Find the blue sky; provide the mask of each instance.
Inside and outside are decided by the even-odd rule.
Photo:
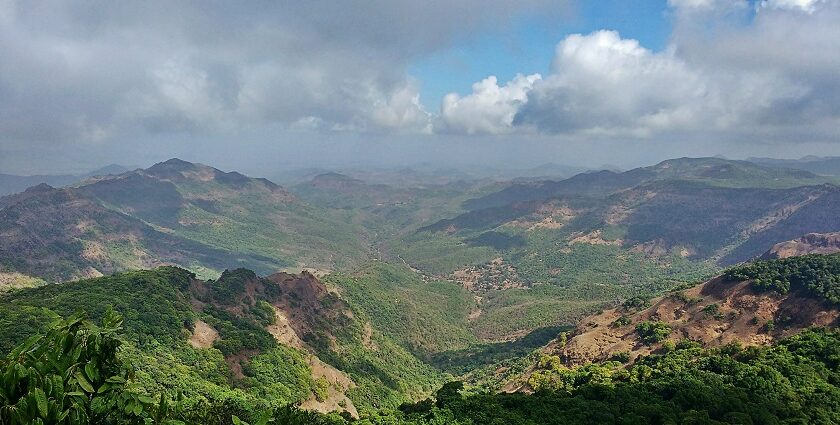
[[[548,72],[556,44],[569,34],[580,33],[584,34],[603,29],[618,30],[622,37],[639,40],[642,46],[654,51],[662,50],[667,44],[671,29],[671,21],[666,0],[599,0],[579,2],[569,14],[558,14],[549,18],[537,16],[520,16],[510,27],[503,30],[476,34],[432,55],[418,59],[408,70],[409,74],[417,80],[421,87],[421,101],[428,110],[437,110],[443,96],[450,92],[469,93],[472,84],[490,75],[496,75],[501,85],[519,73],[525,74],[540,73],[544,75]]]

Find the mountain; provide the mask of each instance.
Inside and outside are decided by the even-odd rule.
[[[582,173],[564,180],[535,182],[513,185],[499,192],[468,201],[465,206],[469,209],[473,210],[504,206],[517,203],[569,196],[603,198],[644,183],[667,180],[676,180],[701,183],[711,186],[734,188],[787,188],[837,182],[833,179],[819,176],[802,170],[760,166],[747,161],[735,161],[718,158],[679,158],[665,161],[653,166],[638,168],[624,172],[605,170]]]
[[[531,229],[549,226],[566,235],[565,240],[615,244],[629,249],[650,253],[667,253],[673,250],[681,251],[683,256],[701,260],[710,259],[724,265],[743,261],[761,254],[766,246],[810,232],[828,232],[840,229],[840,219],[832,212],[840,201],[840,191],[821,177],[805,172],[760,167],[749,163],[712,158],[692,159],[683,158],[621,173],[605,171],[583,174],[558,182],[545,182],[534,185],[514,185],[497,193],[469,201],[470,212],[425,227],[421,230],[473,236],[476,232],[497,231],[507,228],[527,226]]]
[[[829,176],[840,176],[840,157],[823,157],[807,156],[799,159],[783,159],[761,158],[748,158],[747,161],[760,165],[765,166],[804,170],[815,174]]]
[[[566,326],[602,307],[613,305],[633,295],[653,296],[678,286],[708,278],[727,266],[761,256],[772,245],[808,234],[840,231],[840,188],[829,179],[798,170],[786,170],[717,158],[682,158],[620,173],[609,171],[584,173],[565,180],[511,185],[497,192],[465,202],[466,211],[424,226],[389,245],[398,258],[422,272],[461,283],[481,299],[474,323],[481,340],[501,342],[521,338],[541,326]]]
[[[0,174],[0,196],[3,196],[20,192],[29,187],[45,184],[56,187],[66,186],[94,176],[118,174],[126,172],[130,170],[130,168],[115,164],[112,164],[88,173],[77,175],[39,175],[23,176],[7,174]]]
[[[601,325],[584,321],[578,334],[563,335],[547,347],[491,372],[491,377],[516,376],[507,386],[520,385],[515,393],[466,386],[441,373],[404,349],[357,307],[311,274],[277,274],[262,278],[247,269],[227,270],[216,280],[202,281],[184,269],[168,267],[16,291],[0,297],[0,348],[7,350],[24,340],[0,365],[11,388],[1,413],[25,423],[27,418],[49,417],[63,406],[65,390],[77,406],[109,417],[208,424],[255,423],[269,419],[288,425],[370,423],[409,425],[456,423],[612,424],[630,419],[639,423],[837,423],[840,334],[836,329],[840,256],[811,256],[752,264],[727,271],[724,277],[701,285],[698,294],[711,299],[690,299],[689,289],[669,295],[679,304],[629,302],[614,329],[639,321],[631,330],[643,350],[616,352],[605,361],[578,365],[565,362],[561,352]],[[751,338],[745,347],[730,337],[742,329],[751,329],[770,317]],[[86,310],[95,324],[71,313]],[[828,328],[801,329],[808,324],[829,324]],[[56,322],[56,313],[70,317]],[[684,332],[697,339],[679,339]],[[43,328],[45,335],[30,337]],[[48,379],[27,379],[44,374]]]
[[[227,266],[238,265],[250,267],[262,273],[269,273],[288,267],[310,267],[326,269],[365,261],[368,253],[360,228],[337,217],[330,211],[303,202],[289,192],[267,180],[250,178],[235,172],[224,172],[208,166],[173,159],[145,169],[114,175],[92,177],[77,186],[57,189],[44,185],[34,187],[20,194],[0,198],[0,250],[3,269],[56,280],[95,276],[116,271],[152,267],[163,264],[177,264],[209,276],[215,275]]]

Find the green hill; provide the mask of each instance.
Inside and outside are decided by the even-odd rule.
[[[97,321],[112,307],[124,317],[125,344],[120,356],[136,366],[138,382],[151,393],[165,393],[168,397],[184,396],[196,409],[206,404],[229,404],[247,412],[294,403],[302,403],[316,409],[325,408],[334,402],[353,412],[388,406],[394,408],[403,402],[426,395],[443,382],[441,374],[415,357],[387,332],[382,332],[361,316],[354,315],[349,305],[311,275],[278,274],[262,279],[246,269],[227,271],[217,280],[202,281],[186,270],[173,267],[163,267],[155,270],[130,272],[104,277],[16,291],[0,298],[0,348],[6,351],[44,328],[56,314],[68,316],[82,311]]]
[[[171,160],[152,167],[114,176],[97,177],[72,188],[58,189],[42,186],[0,200],[0,267],[49,279],[65,280],[166,264],[176,264],[208,276],[216,276],[226,265],[235,264],[268,274],[287,267],[335,268],[352,266],[366,261],[369,253],[362,227],[344,221],[337,213],[302,202],[289,192],[264,179],[253,179],[234,172],[226,173],[207,166]]]

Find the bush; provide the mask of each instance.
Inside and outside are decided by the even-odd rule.
[[[647,344],[651,344],[659,342],[663,340],[669,336],[671,332],[671,328],[668,324],[661,322],[644,321],[636,325],[636,331],[639,335],[642,341]]]

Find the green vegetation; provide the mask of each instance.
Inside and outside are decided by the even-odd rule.
[[[276,302],[296,304],[299,314],[317,314],[303,323],[313,327],[301,337],[314,349],[318,358],[344,372],[356,385],[346,392],[361,415],[358,424],[507,423],[612,423],[630,418],[638,423],[684,423],[694,421],[733,423],[832,423],[838,421],[840,334],[836,330],[808,331],[770,348],[741,348],[735,345],[706,351],[691,341],[670,342],[657,355],[639,358],[631,365],[629,352],[619,353],[606,362],[567,369],[556,356],[537,358],[534,350],[563,330],[549,327],[512,343],[481,344],[469,329],[488,322],[466,319],[474,307],[472,294],[451,282],[428,280],[406,268],[376,262],[352,275],[330,275],[328,283],[341,291],[342,298],[308,285],[303,292],[289,292],[294,285],[279,285],[243,269],[227,271],[217,281],[201,282],[185,270],[169,267],[20,290],[0,296],[0,345],[8,350],[36,333],[37,356],[55,355],[55,341],[67,340],[68,331],[78,341],[117,341],[80,351],[115,371],[105,375],[123,377],[112,393],[98,390],[104,384],[81,362],[53,363],[13,354],[9,359],[50,365],[40,374],[62,376],[63,391],[90,383],[94,395],[83,399],[54,397],[56,378],[27,380],[36,384],[3,399],[0,414],[26,414],[16,423],[26,423],[39,414],[52,424],[61,412],[77,410],[92,418],[118,418],[114,422],[259,423],[271,419],[291,424],[347,424],[349,419],[338,414],[322,415],[300,411],[290,406],[308,399],[326,400],[331,392],[329,381],[314,378],[305,352],[277,343],[265,328],[273,323]],[[518,293],[525,297],[565,290],[578,297],[576,286],[538,285],[531,288],[487,292],[487,317],[498,318],[498,311],[514,312],[522,301],[499,296]],[[211,348],[193,348],[186,341],[199,318],[220,333]],[[672,330],[666,323],[645,320],[635,327],[644,343],[665,342]],[[539,366],[527,380],[535,395],[492,393],[527,372],[531,363]],[[76,316],[57,325],[44,326],[55,319],[53,311],[69,317],[78,310],[106,323],[97,328]],[[446,384],[446,372],[466,376],[476,387]],[[125,315],[123,336],[117,337],[119,321],[108,306]],[[643,298],[627,301],[627,308],[642,307],[648,303]],[[303,299],[302,294],[314,291],[321,298]],[[423,400],[438,388],[435,399]],[[20,369],[3,362],[3,368]]]
[[[528,384],[537,391],[535,395],[482,393],[467,395],[461,382],[453,382],[442,386],[431,399],[390,409],[365,412],[357,423],[361,425],[524,423],[541,424],[636,423],[837,423],[840,419],[836,406],[840,403],[840,335],[838,331],[810,330],[769,347],[740,348],[736,344],[706,351],[691,344],[679,344],[666,353],[642,358],[625,370],[615,361],[568,369],[556,357],[544,355]],[[53,324],[44,336],[33,337],[0,362],[4,384],[0,399],[0,419],[9,424],[120,423],[220,423],[349,424],[347,417],[304,412],[285,406],[231,404],[229,400],[207,400],[199,405],[183,398],[174,404],[133,378],[132,368],[118,358],[120,317],[106,311],[101,328],[76,317]]]
[[[407,268],[376,262],[350,275],[335,274],[328,277],[325,281],[340,289],[343,296],[369,318],[373,327],[381,331],[410,350],[424,356],[441,351],[461,349],[478,342],[470,331],[467,317],[474,304],[472,294],[452,282],[424,281],[421,276]]]
[[[514,373],[518,367],[522,373],[525,367],[523,360],[536,350],[560,335],[561,339],[571,327],[546,327],[538,329],[519,339],[507,342],[489,343],[478,344],[465,349],[436,353],[431,359],[432,364],[444,371],[457,376],[468,376],[470,381],[487,386],[493,386],[500,381],[495,374],[498,369],[503,368],[510,374]]]
[[[187,299],[181,291],[188,287],[192,274],[176,267],[162,267],[156,270],[130,272],[94,279],[83,280],[59,285],[50,285],[18,291],[0,299],[0,322],[11,323],[19,314],[18,309],[26,310],[30,307],[47,308],[63,316],[70,316],[82,310],[95,320],[100,320],[111,306],[125,318],[127,337],[140,344],[151,338],[164,343],[172,343],[183,339],[184,324],[192,323],[194,316]],[[5,338],[0,338],[4,348],[8,349],[8,339],[6,332],[31,335],[37,332],[44,320],[36,320],[31,323],[17,323],[0,330]]]
[[[623,369],[619,363],[611,362],[568,369],[550,361],[540,362],[543,368],[532,376],[530,384],[538,393],[533,396],[518,394],[465,396],[448,405],[449,412],[434,411],[435,415],[452,414],[457,420],[471,420],[480,423],[491,418],[509,423],[571,424],[583,423],[837,423],[840,419],[840,412],[836,407],[840,401],[840,343],[840,331],[813,330],[785,340],[770,348],[727,346],[720,349],[706,350],[687,344],[677,345],[676,349],[665,354],[642,358],[628,369]]]
[[[44,424],[162,423],[168,414],[165,402],[155,405],[155,400],[140,392],[130,389],[131,370],[116,357],[122,343],[117,334],[121,327],[122,318],[109,310],[104,315],[100,326],[76,316],[63,320],[54,321],[44,335],[33,336],[13,350],[0,364],[0,424]]]
[[[661,322],[644,321],[636,325],[635,329],[644,343],[651,344],[661,342],[671,334],[671,328],[668,324]]]
[[[7,350],[44,328],[56,312],[66,316],[85,310],[95,319],[102,319],[110,305],[125,317],[125,343],[118,354],[121,359],[136,366],[137,381],[150,392],[174,398],[180,394],[185,400],[185,408],[198,413],[225,405],[228,412],[244,418],[259,410],[285,405],[324,395],[324,385],[315,381],[303,353],[296,349],[278,344],[265,328],[274,320],[270,301],[280,301],[279,287],[265,280],[250,281],[256,275],[246,270],[229,271],[221,280],[203,283],[194,281],[191,273],[175,267],[163,267],[155,270],[122,273],[111,276],[17,291],[0,298],[0,347]],[[356,386],[347,393],[359,411],[370,410],[375,406],[392,407],[430,393],[445,380],[440,373],[410,353],[402,343],[374,329],[364,329],[369,320],[360,309],[356,319],[329,320],[320,316],[312,318],[313,332],[301,336],[316,350],[319,358],[349,375]],[[197,349],[187,344],[189,331],[200,318],[220,333],[212,348]],[[325,307],[344,305],[329,293],[322,301]],[[259,288],[252,297],[248,296],[247,287]],[[302,302],[292,292],[288,302]],[[441,287],[459,289],[450,283],[441,283]],[[193,310],[193,305],[203,305],[200,311]]]
[[[793,291],[799,290],[830,302],[840,304],[840,254],[832,255],[808,255],[768,261],[758,261],[728,269],[724,274],[725,278],[731,281],[740,281],[751,280],[754,288],[763,291],[773,291],[783,294]]]
[[[631,319],[627,316],[623,315],[611,323],[612,328],[613,327],[619,327],[628,325],[631,323]]]
[[[467,266],[483,264],[499,256],[499,252],[491,247],[483,246],[470,246],[459,238],[438,232],[422,231],[389,243],[388,248],[399,258],[405,261],[412,266],[429,273],[440,275],[444,275],[456,270]]]

